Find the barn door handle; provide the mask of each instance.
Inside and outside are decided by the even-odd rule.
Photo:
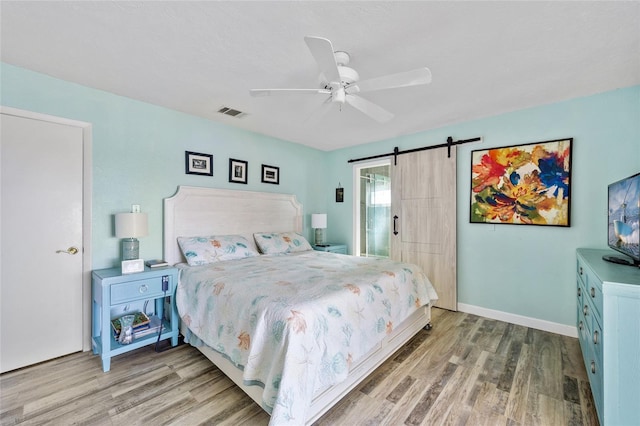
[[[66,250],[57,250],[56,253],[64,253],[72,255],[74,255],[78,253],[78,248],[72,246]]]
[[[393,234],[396,235],[398,234],[397,227],[397,222],[398,216],[396,215],[394,215],[393,220]]]

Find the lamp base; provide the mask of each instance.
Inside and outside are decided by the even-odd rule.
[[[134,260],[139,258],[139,241],[135,238],[128,238],[122,240],[122,261],[130,260]]]
[[[324,244],[324,229],[322,228],[316,228],[315,231],[315,245],[319,245]]]

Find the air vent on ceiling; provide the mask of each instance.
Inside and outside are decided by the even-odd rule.
[[[218,114],[219,113],[237,118],[240,118],[246,115],[246,113],[232,108],[227,107],[223,107],[218,110]]]

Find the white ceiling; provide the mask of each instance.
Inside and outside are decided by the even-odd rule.
[[[0,1],[2,61],[91,87],[324,150],[330,150],[385,139],[529,107],[640,84],[640,1],[599,1],[591,2],[559,1],[378,2],[360,1],[305,2],[261,1],[128,2],[4,1]],[[335,107],[319,121],[313,119],[324,98],[320,96],[278,98],[249,96],[249,88],[318,88],[318,69],[303,39],[307,34],[330,38],[335,49],[350,52],[351,66],[365,79],[427,66],[434,76],[431,85],[368,93],[363,96],[397,115],[387,124],[379,124],[349,106]],[[248,113],[243,118],[232,118],[215,112],[224,105]]]

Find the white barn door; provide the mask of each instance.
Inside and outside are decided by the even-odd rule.
[[[453,311],[457,311],[456,238],[456,148],[451,146],[451,154],[449,158],[447,148],[440,148],[399,155],[397,159],[397,165],[391,164],[391,176],[392,200],[391,213],[393,230],[391,237],[391,259],[417,264],[424,270],[439,295],[439,299],[435,306]]]
[[[2,113],[0,122],[1,170],[0,348],[0,372],[4,372],[81,350],[83,349],[83,128]]]

